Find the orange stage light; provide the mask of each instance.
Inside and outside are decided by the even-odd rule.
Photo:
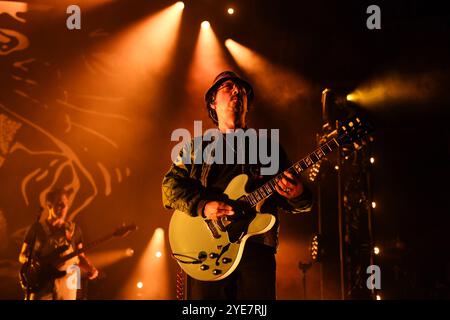
[[[258,92],[263,98],[267,100],[273,105],[277,105],[281,107],[286,106],[304,95],[311,89],[308,83],[297,75],[286,69],[280,66],[275,65],[254,51],[231,39],[226,39],[225,45],[240,68],[244,70],[249,76],[257,88],[259,88]]]

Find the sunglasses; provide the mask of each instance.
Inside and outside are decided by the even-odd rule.
[[[226,82],[221,85],[218,87],[217,91],[224,90],[227,92],[231,92],[234,88],[235,87],[240,91],[246,93],[246,91],[244,87],[240,85],[230,81],[231,82]]]

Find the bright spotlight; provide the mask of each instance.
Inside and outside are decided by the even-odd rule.
[[[213,26],[206,28],[202,25],[199,31],[195,48],[189,69],[189,74],[187,84],[187,90],[192,93],[191,96],[201,97],[204,93],[205,88],[209,87],[210,83],[218,73],[224,70],[228,70],[231,68],[229,65],[223,49],[216,34],[215,34]],[[194,104],[198,104],[197,99]]]
[[[201,28],[205,29],[209,29],[210,27],[210,23],[207,21],[203,21],[201,24]]]
[[[380,251],[379,247],[375,246],[374,249],[374,254],[377,255],[381,252]]]
[[[371,206],[372,204],[372,208],[376,208],[376,202],[372,202]]]
[[[131,248],[127,248],[126,251],[126,256],[130,257],[134,255],[134,250]]]
[[[124,299],[166,300],[170,298],[170,279],[168,261],[165,251],[165,232],[163,228],[156,228],[146,248],[141,252],[139,261],[135,268],[127,276],[128,280],[119,294],[117,298]]]
[[[376,300],[381,300],[381,296],[380,295],[376,295]]]
[[[346,99],[347,101],[356,102],[356,103],[360,102],[361,98],[361,92],[358,90],[355,91],[346,95]]]
[[[185,5],[182,1],[180,1],[175,4],[177,9],[182,10],[184,9]]]
[[[235,12],[236,11],[232,8],[228,8],[227,12],[228,12],[229,15],[233,15]]]
[[[163,240],[164,235],[164,231],[163,229],[159,227],[160,228],[155,229],[155,235],[158,239],[159,242],[162,238]]]
[[[375,161],[374,157],[370,157],[370,162],[372,165]]]
[[[179,9],[182,4],[174,3],[173,4],[132,24],[107,41],[102,47],[102,52],[110,52],[119,61],[126,61],[126,63],[118,63],[114,71],[117,80],[113,84],[116,91],[115,87],[128,94],[135,94],[140,95],[151,82],[152,92],[159,93],[159,87],[162,83],[161,79],[167,75],[173,66],[173,59],[180,32],[181,19],[183,11]],[[151,58],[150,60],[148,54],[151,51]],[[136,50],[129,50],[133,48]]]

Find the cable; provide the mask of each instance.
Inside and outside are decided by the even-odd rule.
[[[184,282],[185,278],[185,274],[182,268],[180,266],[176,277],[176,299],[179,300],[184,300],[184,294],[185,284]]]

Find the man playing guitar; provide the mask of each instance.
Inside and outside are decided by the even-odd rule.
[[[233,178],[240,174],[247,174],[251,185],[257,187],[266,181],[260,176],[258,165],[246,164],[193,164],[178,162],[173,164],[164,177],[162,187],[162,195],[165,208],[183,211],[188,220],[201,216],[206,220],[214,222],[225,219],[241,219],[234,206],[225,200],[222,193]],[[187,299],[276,299],[275,284],[275,255],[278,243],[278,217],[274,226],[269,231],[250,238],[244,250],[239,264],[230,276],[220,280],[209,282],[188,277]],[[224,137],[230,129],[247,129],[246,120],[248,110],[253,98],[253,90],[250,84],[230,71],[225,71],[217,76],[205,97],[207,109],[210,117]],[[277,181],[275,188],[278,195],[265,203],[270,208],[265,212],[271,212],[277,217],[277,210],[281,208],[288,212],[295,213],[310,211],[312,202],[311,194],[303,185],[299,177],[284,171],[283,178]],[[189,258],[192,266],[205,267],[201,270],[214,269],[214,266],[200,266],[200,262],[206,260],[206,253],[201,253],[190,259],[185,253],[174,254],[182,260]],[[280,164],[278,173],[282,172],[290,166],[284,153],[280,147]],[[195,230],[191,230],[189,237],[193,238],[197,236]],[[186,232],[182,229],[176,230],[182,233]],[[222,248],[223,253],[228,245]],[[219,270],[212,270],[218,274]],[[219,253],[218,258],[222,259]]]
[[[46,219],[36,222],[29,228],[20,252],[19,261],[22,265],[27,264],[31,264],[30,257],[30,250],[31,250],[31,260],[39,261],[39,258],[51,255],[55,250],[67,248],[62,254],[65,255],[83,247],[82,235],[81,230],[75,223],[66,220],[68,209],[68,191],[64,189],[54,189],[46,194],[46,209],[48,209],[48,215]],[[90,262],[83,252],[67,261],[57,267],[63,276],[53,279],[41,285],[38,291],[27,292],[27,299],[36,300],[75,300],[77,295],[77,291],[76,287],[68,285],[70,274],[63,275],[71,265],[78,265],[88,272],[89,279],[95,279],[98,275],[98,271]]]

